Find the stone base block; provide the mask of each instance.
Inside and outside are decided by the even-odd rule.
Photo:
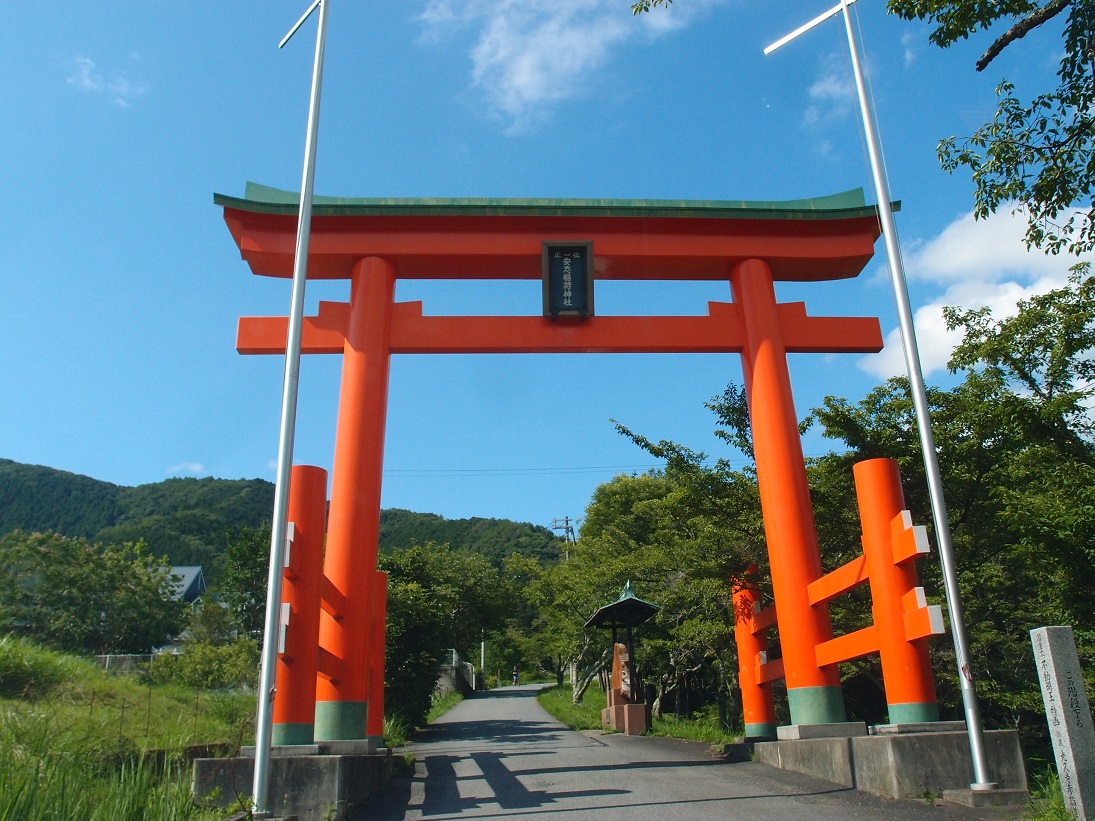
[[[646,733],[650,725],[649,707],[645,704],[628,704],[624,703],[608,707],[602,710],[602,724],[606,727],[630,735],[641,735]]]
[[[1025,805],[1029,800],[1026,776],[1017,732],[1013,730],[988,731],[984,734],[988,767],[999,788],[989,791],[969,790],[974,779],[967,733],[944,730],[940,732],[891,732],[875,735],[787,739],[773,742],[758,742],[753,746],[756,761],[801,773],[883,797],[896,799],[921,798],[932,795],[969,806]]]
[[[646,733],[650,726],[648,705],[644,704],[629,704],[624,706],[624,723],[623,730],[626,735],[641,735]]]
[[[754,756],[756,760],[769,765],[801,773],[848,787],[855,787],[850,737],[829,737],[767,742],[757,742],[754,746]]]
[[[270,760],[269,788],[270,812],[275,816],[296,816],[301,821],[341,821],[368,798],[387,784],[393,774],[395,761],[389,754],[357,755],[289,754],[279,751]],[[249,757],[210,759],[195,759],[193,769],[193,791],[198,799],[214,798],[215,803],[226,808],[237,804],[240,800],[249,805],[253,787],[255,758]]]
[[[944,790],[942,796],[944,801],[960,804],[971,808],[994,807],[1009,807],[1024,806],[1030,802],[1029,792],[1025,789],[1016,789],[998,788],[993,790]]]
[[[870,735],[884,735],[938,732],[966,732],[966,726],[964,721],[938,721],[934,722],[923,722],[871,725],[870,730]]]
[[[778,727],[776,731],[778,740],[792,740],[822,738],[836,738],[868,735],[865,722],[840,722],[838,723],[788,725]]]
[[[372,755],[386,752],[383,742],[383,738],[370,737],[361,739],[321,741],[309,744],[295,745],[271,745],[271,756],[276,757],[286,757],[314,755]],[[242,746],[239,754],[244,757],[255,758],[256,750],[255,746]]]
[[[967,732],[961,731],[878,735],[851,739],[857,788],[886,798],[915,798],[930,794],[939,796],[950,790],[970,792],[969,786],[974,780]],[[995,792],[1018,790],[1025,794],[1028,786],[1017,732],[1013,730],[985,731],[986,765],[998,788]]]

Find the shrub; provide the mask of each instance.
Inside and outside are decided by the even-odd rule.
[[[254,686],[257,680],[258,646],[254,640],[241,638],[228,645],[214,645],[194,642],[187,644],[182,654],[162,654],[154,657],[148,668],[147,675],[151,683],[161,684],[172,683],[205,690],[220,689],[243,686]]]
[[[0,697],[18,697],[37,698],[48,692],[65,678],[65,659],[57,654],[41,649],[26,641],[9,636],[0,638]]]

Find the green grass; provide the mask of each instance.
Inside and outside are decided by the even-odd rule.
[[[238,691],[211,692],[170,685],[149,685],[132,676],[106,673],[90,660],[46,650],[9,637],[0,639],[0,709],[11,715],[31,711],[49,716],[58,726],[94,738],[111,739],[114,745],[136,750],[171,750],[199,744],[237,746],[254,742],[255,695]]]
[[[140,819],[163,819],[167,821],[210,821],[223,817],[223,812],[195,805],[191,791],[189,765],[179,756],[152,757],[140,754],[124,736],[100,733],[96,727],[62,725],[48,710],[20,709],[0,706],[0,821],[36,821],[50,819],[87,819],[91,821],[136,821]]]
[[[435,721],[462,701],[463,697],[458,691],[447,691],[443,693],[435,693],[432,699],[431,707],[427,715],[426,722],[428,724]]]
[[[406,720],[399,714],[389,715],[384,716],[384,724],[383,735],[385,747],[390,749],[402,747],[406,745],[410,730]]]
[[[581,704],[573,704],[570,687],[553,687],[541,691],[538,695],[539,702],[544,709],[555,718],[573,729],[602,729],[601,714],[604,699],[601,693],[588,693]]]
[[[1022,817],[1024,821],[1076,821],[1076,816],[1066,808],[1058,777],[1050,767],[1041,777],[1035,776],[1032,794],[1035,799]]]
[[[538,696],[540,703],[549,714],[573,729],[603,729],[601,711],[604,705],[604,696],[599,691],[587,693],[581,704],[574,705],[569,687],[559,688],[544,689]],[[716,744],[731,743],[742,734],[720,724],[716,717],[698,714],[696,718],[689,720],[670,715],[653,719],[653,726],[648,734],[658,736],[673,737]]]
[[[183,754],[187,747],[216,745],[224,752],[252,741],[255,695],[237,692],[210,693],[169,686],[149,686],[135,678],[106,673],[89,660],[52,652],[9,637],[0,639],[0,821],[79,818],[91,820],[164,819],[168,821],[201,821],[223,817],[223,813],[194,806],[190,789],[189,768]]]
[[[723,725],[718,719],[716,713],[696,712],[692,720],[670,714],[653,718],[650,735],[680,738],[714,744],[731,744],[744,733],[739,729]]]

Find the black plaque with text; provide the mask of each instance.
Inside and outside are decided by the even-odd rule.
[[[592,242],[552,242],[546,241],[542,243],[543,315],[552,317],[563,316],[585,317],[593,315],[593,261]]]

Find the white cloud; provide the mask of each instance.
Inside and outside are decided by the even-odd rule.
[[[911,282],[936,284],[944,289],[927,303],[914,310],[914,323],[922,370],[925,375],[944,371],[951,353],[961,337],[960,333],[947,331],[942,312],[944,307],[953,306],[969,309],[989,307],[997,318],[1015,315],[1018,301],[1061,287],[1066,281],[1069,268],[1079,260],[1066,255],[1051,256],[1036,250],[1028,251],[1024,243],[1026,216],[1003,211],[985,220],[975,220],[971,212],[957,218],[934,238],[908,243],[903,258],[907,277]],[[888,333],[882,353],[862,358],[858,364],[865,372],[882,379],[906,373],[899,331],[895,328]]]
[[[183,462],[170,468],[166,471],[168,475],[185,474],[191,474],[195,475],[207,473],[202,463],[198,462]]]
[[[823,60],[821,74],[808,89],[809,103],[803,115],[803,126],[814,127],[845,118],[853,109],[855,97],[851,81],[845,69],[845,62],[840,55],[832,54]]]
[[[94,61],[86,57],[78,57],[73,60],[73,70],[67,79],[67,83],[75,88],[89,93],[106,95],[119,107],[130,107],[131,101],[147,92],[149,88],[148,83],[132,81],[123,74],[113,72],[105,76],[97,69]]]
[[[901,44],[904,50],[904,64],[905,68],[909,68],[915,61],[917,55],[914,46],[919,39],[919,34],[911,32],[907,32],[901,36]]]
[[[699,12],[723,0],[693,0],[635,17],[628,3],[612,0],[429,0],[419,19],[424,25],[424,41],[436,41],[449,32],[471,26],[477,29],[476,40],[470,51],[472,84],[484,94],[493,113],[509,121],[511,133],[523,131],[545,118],[556,104],[589,89],[597,70],[608,62],[616,49],[631,41],[642,38],[653,39],[687,25]]]
[[[975,280],[996,282],[1012,279],[1030,282],[1047,276],[1063,278],[1063,272],[1072,264],[1069,257],[1048,255],[1037,250],[1027,251],[1023,238],[1028,222],[1023,212],[1012,212],[1005,207],[988,219],[976,220],[971,212],[956,218],[934,239],[910,243],[906,267],[909,277],[949,285]]]

